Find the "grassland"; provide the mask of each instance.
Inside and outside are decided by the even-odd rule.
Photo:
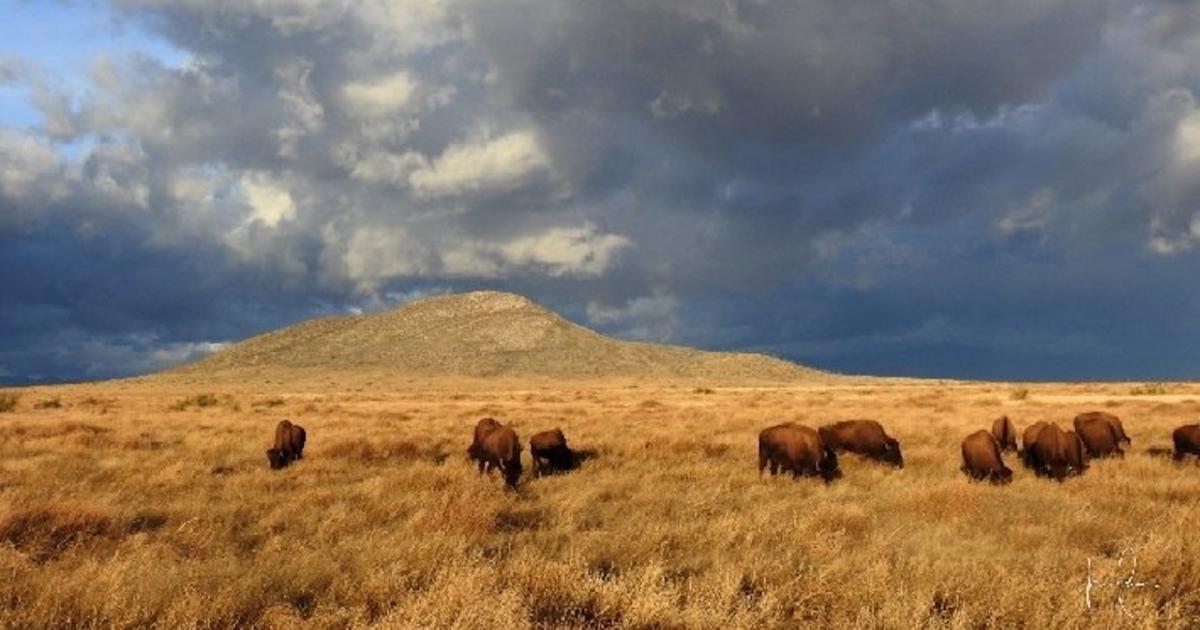
[[[1016,385],[867,380],[770,387],[729,387],[717,382],[625,381],[393,381],[360,377],[211,382],[175,378],[20,390],[14,409],[0,415],[0,627],[607,627],[675,628],[850,627],[1184,628],[1200,624],[1200,466],[1148,455],[1147,448],[1169,446],[1170,428],[1200,417],[1200,386],[1169,383],[1154,396],[1134,395],[1130,385]],[[1120,414],[1135,444],[1124,461],[1098,461],[1086,475],[1058,485],[1017,469],[1010,487],[970,483],[958,472],[960,438],[1006,412],[1021,428],[1037,418],[1063,422],[1089,408]],[[907,467],[896,471],[844,456],[844,478],[828,486],[812,480],[759,479],[756,469],[756,431],[783,419],[815,424],[851,417],[878,418],[902,444]],[[573,473],[523,482],[519,492],[506,492],[498,478],[479,478],[463,456],[472,425],[482,415],[495,415],[523,435],[557,426],[595,456]],[[305,460],[283,471],[270,471],[264,455],[275,422],[286,416],[309,429]]]

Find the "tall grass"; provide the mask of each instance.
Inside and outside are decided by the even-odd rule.
[[[5,418],[0,431],[0,627],[347,627],[630,627],[653,628],[870,627],[1185,628],[1200,625],[1200,540],[1194,534],[1200,513],[1200,467],[1145,454],[1145,448],[1170,446],[1170,429],[1198,415],[1200,402],[1128,399],[1118,386],[1039,386],[1037,400],[1000,400],[1009,387],[872,381],[869,389],[849,385],[719,389],[698,394],[695,385],[665,382],[508,385],[455,381],[366,386],[321,383],[283,386],[202,385],[221,403],[200,414],[163,413],[170,401],[191,400],[200,394],[171,382],[43,389],[66,400],[103,399],[110,414],[76,404]],[[958,471],[960,439],[1005,412],[1022,428],[1036,418],[1068,423],[1077,412],[1102,407],[1121,416],[1136,445],[1123,460],[1097,461],[1086,475],[1060,484],[1035,478],[1008,456],[1016,475],[1010,487],[971,483]],[[757,476],[756,431],[784,419],[817,424],[848,417],[877,417],[903,445],[906,467],[899,471],[844,455],[844,478],[832,484]],[[591,457],[572,473],[522,481],[517,492],[506,491],[498,477],[479,477],[464,455],[476,419],[493,414],[527,436],[557,426]],[[304,459],[281,471],[269,471],[265,457],[278,411],[253,401],[287,399],[290,417],[309,431]],[[1200,396],[1199,387],[1180,383],[1172,391]]]
[[[0,391],[0,413],[5,413],[13,411],[17,407],[20,397],[18,393],[10,391]]]

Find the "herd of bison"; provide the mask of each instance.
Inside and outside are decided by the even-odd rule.
[[[1132,444],[1118,416],[1104,412],[1087,412],[1074,417],[1074,430],[1064,430],[1054,423],[1039,421],[1025,428],[1018,450],[1017,429],[1006,415],[994,421],[991,431],[980,430],[970,434],[962,441],[963,472],[971,479],[1003,484],[1012,481],[1012,470],[1005,465],[1002,452],[1016,451],[1023,464],[1040,476],[1061,480],[1085,472],[1090,458],[1123,457],[1121,443]],[[848,420],[825,425],[816,430],[791,421],[762,430],[759,435],[759,476],[768,468],[772,476],[782,471],[797,477],[816,476],[828,482],[840,476],[837,453],[850,452],[900,468],[904,466],[899,442],[888,435],[880,423],[872,420]],[[477,462],[480,475],[498,469],[509,487],[516,487],[522,473],[521,443],[514,429],[490,417],[479,420],[466,455]],[[571,469],[579,462],[580,454],[569,448],[561,429],[536,432],[529,440],[534,476]],[[282,468],[301,457],[307,437],[305,428],[284,419],[277,426],[273,446],[266,452],[272,469]],[[1176,461],[1190,454],[1200,457],[1200,423],[1181,426],[1172,433]]]

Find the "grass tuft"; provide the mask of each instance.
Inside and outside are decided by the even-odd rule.
[[[195,396],[182,399],[170,405],[168,409],[172,411],[183,411],[192,407],[201,408],[211,407],[219,404],[219,399],[214,395],[210,393],[203,393]]]
[[[5,413],[13,411],[16,408],[20,398],[19,394],[15,392],[0,392],[0,413]]]

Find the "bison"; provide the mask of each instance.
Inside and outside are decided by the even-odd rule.
[[[1182,460],[1188,453],[1200,457],[1200,424],[1191,424],[1179,427],[1173,432],[1172,436],[1174,444],[1174,452],[1173,456],[1176,461]]]
[[[1124,454],[1120,447],[1121,436],[1124,432],[1119,432],[1115,423],[1110,419],[1109,414],[1081,414],[1074,419],[1075,432],[1079,435],[1091,458],[1099,458],[1114,455],[1122,458]]]
[[[962,471],[969,477],[975,480],[989,479],[993,484],[1006,484],[1012,481],[1012,471],[1004,465],[998,440],[991,434],[984,430],[980,430],[971,434],[964,439],[961,446],[963,461]]]
[[[1030,460],[1033,453],[1032,447],[1041,431],[1049,425],[1044,421],[1038,421],[1026,428],[1022,436],[1022,450],[1020,453],[1021,460],[1026,466],[1031,468],[1034,466]]]
[[[552,430],[539,432],[530,437],[529,441],[534,477],[540,477],[548,467],[551,471],[562,471],[572,469],[575,464],[575,454],[568,446],[564,435],[560,429],[556,428]]]
[[[1039,476],[1047,476],[1059,481],[1070,475],[1081,475],[1087,468],[1087,453],[1082,441],[1074,431],[1064,431],[1055,424],[1047,424],[1038,434],[1029,451],[1029,464]]]
[[[285,419],[277,424],[273,446],[266,451],[271,469],[280,469],[301,458],[306,439],[306,432],[304,428]]]
[[[477,461],[479,473],[489,472],[494,468],[500,470],[508,487],[515,487],[522,471],[520,456],[522,448],[517,435],[512,428],[501,424],[493,418],[484,418],[477,423],[474,434],[474,440],[468,448],[468,455]]]
[[[997,441],[1001,450],[1010,450],[1014,451],[1018,450],[1016,429],[1010,419],[1005,415],[994,421],[992,428],[992,434]]]
[[[1106,412],[1094,411],[1080,414],[1074,419],[1078,426],[1079,421],[1090,421],[1090,419],[1102,419],[1108,422],[1112,428],[1118,442],[1124,442],[1130,446],[1132,442],[1125,432],[1121,420],[1116,416]]]
[[[903,468],[903,459],[898,441],[887,435],[880,423],[873,420],[846,420],[821,427],[819,431],[822,441],[826,447],[836,452],[845,451],[856,453],[878,461],[886,462],[898,468]]]
[[[759,477],[769,465],[770,475],[776,475],[780,470],[791,473],[794,477],[809,476],[821,476],[827,483],[840,476],[836,453],[824,444],[819,433],[811,428],[793,423],[785,423],[764,429],[759,436]]]
[[[489,417],[485,417],[478,421],[474,429],[473,439],[466,452],[469,459],[473,459],[483,463],[482,443],[485,436],[493,430],[502,426],[495,418]]]

